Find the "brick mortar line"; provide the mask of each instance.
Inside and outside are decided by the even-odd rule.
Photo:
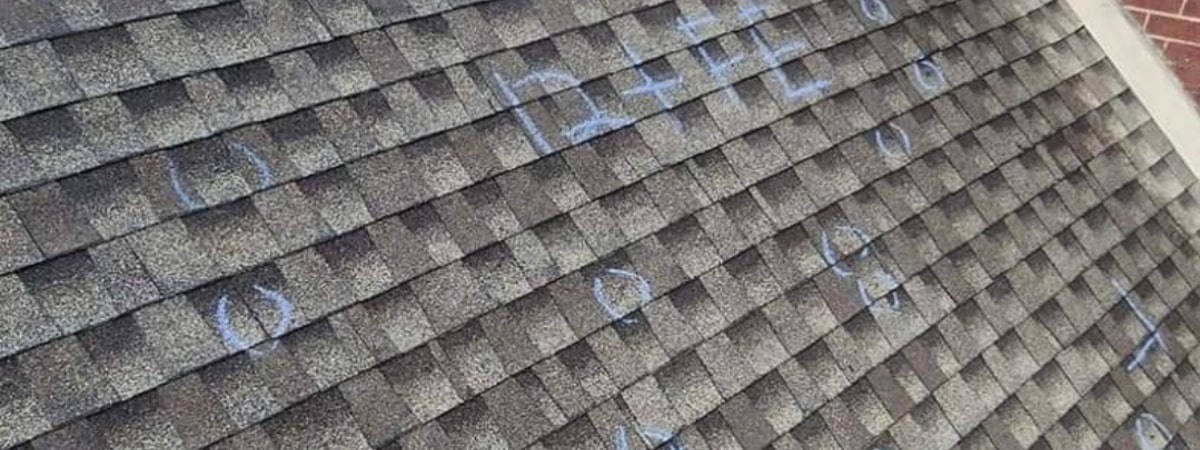
[[[1142,13],[1148,16],[1158,16],[1187,21],[1191,22],[1200,23],[1200,16],[1190,16],[1180,13],[1171,13],[1158,10],[1126,5],[1124,8],[1130,11]]]
[[[1147,36],[1153,39],[1159,40],[1170,44],[1181,45],[1200,48],[1200,32],[1197,32],[1196,41],[1191,41],[1183,40],[1166,36],[1163,36],[1151,33],[1149,30],[1145,30]],[[1166,61],[1170,62],[1169,57]],[[1199,21],[1197,25],[1200,25]]]

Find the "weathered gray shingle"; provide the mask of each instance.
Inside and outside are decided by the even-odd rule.
[[[664,448],[950,448],[1133,447],[1140,412],[1154,413],[1174,435],[1190,436],[1198,380],[1193,371],[1197,228],[1195,178],[1079,21],[1060,1],[767,1],[657,1],[285,0],[134,2],[58,1],[0,6],[0,90],[0,348],[0,384],[9,393],[0,447],[11,448],[635,448],[638,441]],[[1130,305],[1135,297],[1166,344],[1126,370],[1149,332]],[[808,96],[793,91],[823,80]],[[583,120],[617,118],[582,129]],[[679,26],[691,19],[695,40]]]

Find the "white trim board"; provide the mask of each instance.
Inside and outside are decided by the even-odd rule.
[[[1160,56],[1160,51],[1130,18],[1117,0],[1062,0],[1075,11],[1087,29],[1131,88],[1135,94],[1193,172],[1200,175],[1200,113],[1174,74]]]

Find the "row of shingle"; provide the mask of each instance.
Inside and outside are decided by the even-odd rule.
[[[156,179],[151,195],[138,196],[135,186],[141,184],[128,168],[118,165],[108,170],[89,173],[62,184],[75,186],[74,193],[79,194],[98,185],[102,189],[117,191],[108,195],[88,196],[98,200],[89,201],[89,207],[85,208],[84,215],[104,214],[109,217],[80,218],[78,214],[61,203],[77,195],[64,196],[57,187],[52,185],[24,195],[45,204],[60,206],[45,208],[47,217],[65,217],[78,219],[68,222],[77,225],[76,233],[59,233],[59,229],[47,225],[44,220],[26,220],[39,225],[30,228],[46,230],[45,239],[38,239],[41,247],[54,255],[87,243],[98,235],[83,221],[96,225],[100,236],[106,239],[112,238],[154,222],[152,210],[159,210],[161,218],[166,218],[165,214],[179,213],[180,208],[178,199],[172,198],[167,192],[170,181],[166,177],[174,163],[156,158],[148,158],[135,161],[135,166],[141,174],[152,170],[152,166],[158,166],[157,174],[149,175]],[[242,179],[235,176],[238,169],[228,161],[208,161],[201,156],[205,151],[212,152],[216,144],[194,145],[193,158],[180,158],[185,161],[173,167],[183,166],[182,178],[186,180],[189,173],[202,173],[214,163],[223,167],[212,180],[202,180],[194,188],[205,203],[210,199],[231,191],[247,191],[251,182],[249,174]],[[283,176],[277,174],[272,178],[287,178],[288,172],[285,157],[275,155],[270,142],[266,142],[268,150],[264,155],[265,159],[277,165],[284,165]],[[113,203],[129,202],[142,206],[124,214],[114,214]],[[28,252],[14,251],[12,258],[17,266],[35,261]],[[312,122],[293,118],[285,123],[272,128],[295,129]],[[460,186],[434,186],[437,193],[442,193]],[[77,241],[55,242],[54,239],[61,239],[65,237]],[[825,115],[832,118],[838,108],[835,108]],[[188,159],[199,159],[195,165],[187,164]],[[524,160],[531,157],[527,152],[520,158]],[[494,169],[473,168],[475,172]],[[145,196],[157,201],[147,202]],[[858,101],[846,104],[858,106]],[[425,179],[433,177],[427,171]],[[262,138],[252,140],[262,142]],[[229,199],[235,199],[239,193]]]
[[[509,427],[500,427],[500,430],[509,430]],[[748,329],[750,329],[749,327]]]
[[[852,367],[870,367],[870,364],[868,363],[855,363],[857,364],[853,364]],[[917,448],[921,448],[923,447],[917,446]],[[751,435],[754,433],[750,433]]]
[[[1000,281],[990,286],[972,301],[978,303],[977,309],[982,309],[987,321],[993,324],[990,328],[995,328],[998,330],[991,333],[992,339],[994,341],[997,333],[1003,334],[1007,327],[1012,327],[1012,323],[1005,324],[1003,317],[994,317],[989,315],[988,302],[994,302],[998,299],[992,297],[996,295],[1005,295],[1010,298],[1006,301],[1011,305],[1017,300],[1013,298],[1010,285],[1006,282]],[[969,399],[959,398],[952,401],[942,400],[942,408],[952,412],[957,408],[960,412],[964,408],[969,408],[972,406],[978,406],[978,398]],[[903,437],[908,441],[903,448],[943,448],[934,446],[927,442],[918,445],[912,440],[921,438],[919,435],[926,433],[904,433],[908,435]],[[845,429],[845,425],[838,425],[840,429],[838,434],[838,441],[851,440],[850,448],[858,448],[857,444],[865,444],[865,442],[855,442],[853,437],[842,438],[842,436],[851,436],[855,435],[855,428]],[[995,363],[989,360],[988,364],[993,366],[991,370],[1001,375],[1006,368],[1002,363]],[[961,361],[971,360],[972,354],[959,355],[958,351],[954,351],[954,356],[944,360],[953,360],[956,358]],[[838,424],[844,424],[848,422],[837,418],[838,411],[833,411],[834,417],[825,417],[826,421]],[[951,414],[946,414],[950,421],[954,422],[955,427],[958,428],[960,434],[963,434],[963,427],[955,420],[958,418]],[[991,409],[987,405],[972,409],[975,411],[981,411],[985,413]],[[864,407],[864,403],[860,401],[849,401],[850,404],[858,405],[860,409]],[[855,367],[871,367],[870,363],[861,363],[853,365]],[[941,377],[954,375],[957,370],[952,368],[947,374]],[[863,424],[879,423],[875,420],[867,420],[864,418]],[[955,347],[954,349],[950,348],[944,349],[948,354],[960,347]],[[953,330],[953,328],[948,328],[942,327],[944,333]],[[940,431],[949,431],[953,437],[953,431],[946,427]],[[975,341],[978,343],[986,343],[986,335],[983,335],[984,341]],[[938,427],[921,427],[920,429],[927,430]],[[1043,348],[1046,346],[1034,344],[1036,348]],[[882,392],[880,387],[876,385],[876,392]],[[1053,267],[1049,267],[1050,273],[1055,271]],[[1025,301],[1025,295],[1020,295],[1023,301]],[[974,315],[979,316],[979,311],[975,311]],[[889,335],[889,341],[895,341]],[[986,392],[980,392],[980,394],[986,394]],[[1043,270],[1038,273],[1045,273]],[[947,334],[948,338],[952,334]],[[994,304],[992,307],[994,312]],[[928,434],[924,437],[928,438]],[[964,367],[967,364],[963,363]]]
[[[25,50],[12,50],[18,58],[38,51],[41,74],[61,74],[50,81],[12,71],[6,74],[11,103],[0,109],[2,120],[45,108],[162,81],[198,71],[206,71],[337,38],[387,28],[413,62],[412,71],[420,72],[428,68],[426,60],[458,57],[457,62],[492,51],[520,46],[569,28],[600,22],[628,11],[629,5],[602,5],[592,2],[570,5],[525,0],[425,2],[412,4],[406,0],[311,1],[255,0],[236,2],[205,0],[183,4],[122,2],[108,6],[107,16],[98,3],[88,5],[22,1],[8,4],[3,12],[5,33],[0,36],[0,48],[26,43]],[[432,42],[446,42],[452,47],[420,48]],[[51,94],[41,99],[26,95],[35,92]]]
[[[472,412],[472,414],[478,414],[478,410],[475,411],[477,412]]]
[[[961,436],[982,423],[1008,397],[1015,396],[1034,417],[1039,427],[1035,436],[1042,433],[1079,399],[1077,392],[1084,393],[1111,369],[1116,376],[1125,376],[1125,365],[1145,331],[1120,299],[1120,293],[1105,283],[1110,276],[1121,280],[1128,276],[1107,254],[1074,281],[1064,283],[1060,278],[1052,290],[1063,288],[1053,301],[1040,305],[1026,305],[1025,322],[1036,326],[1017,325],[1014,329],[1026,342],[1028,350],[1012,348],[1014,336],[1006,345],[1002,336],[998,343],[1005,346],[1004,353],[982,354],[996,379],[984,378],[958,381],[956,386],[948,384],[934,393]],[[1191,290],[1197,274],[1189,271],[1186,278],[1178,270],[1172,257],[1183,254],[1179,250],[1173,254],[1155,254],[1155,259],[1140,267],[1140,271],[1155,270],[1135,291],[1158,317],[1174,309]],[[1168,330],[1168,347],[1176,348],[1175,357],[1194,342],[1193,334],[1176,317],[1162,317],[1163,330]],[[986,316],[989,306],[983,300],[993,301],[992,309],[1002,305],[993,292],[995,284],[985,291],[991,299],[981,296],[976,299]],[[1130,234],[1121,249],[1140,248],[1138,234]],[[1152,371],[1161,369],[1166,358],[1156,358],[1143,370]],[[994,440],[1002,441],[1005,435],[988,425]],[[1006,329],[998,328],[996,333],[1003,334]],[[1111,311],[1102,317],[1106,308]]]
[[[233,127],[290,113],[298,108],[365,91],[431,70],[447,69],[484,54],[525,45],[535,40],[552,41],[537,16],[561,16],[563,7],[543,3],[535,6],[540,14],[530,13],[532,2],[512,0],[465,8],[388,27],[354,25],[355,35],[327,42],[346,32],[329,33],[305,3],[235,3],[57,39],[53,44],[39,43],[8,50],[8,59],[38,70],[10,73],[4,97],[9,100],[0,119],[8,119],[46,108],[157,83],[166,84],[123,93],[120,98],[124,106],[112,104],[114,99],[86,101],[90,107],[58,108],[60,114],[29,119],[21,123],[67,120],[73,114],[114,114],[128,107],[135,117],[173,103],[194,104],[222,112],[213,118],[177,117],[185,112],[169,111],[173,117],[160,117],[120,140],[104,135],[88,143],[101,149],[94,160],[83,153],[72,158],[79,167],[44,167],[45,176],[51,179],[149,148],[172,146]],[[593,50],[588,45],[614,36],[603,22],[585,38],[579,30],[555,38],[559,44],[585,53]],[[361,18],[366,5],[342,2],[329,3],[317,9],[328,23]],[[41,180],[37,174],[18,179],[5,189]],[[175,122],[174,130],[151,125]],[[529,36],[514,36],[504,31],[523,32]],[[425,9],[435,13],[440,9],[432,5]],[[484,36],[494,30],[501,36]]]
[[[1122,292],[1111,290],[1118,297],[1111,311],[1103,317],[1095,316],[1087,332],[1063,330],[1074,329],[1061,310],[1039,311],[1048,323],[1058,324],[1050,330],[1056,334],[1071,333],[1078,338],[1058,356],[1054,377],[1032,378],[1010,401],[1020,401],[1024,406],[1023,410],[1008,408],[993,415],[984,426],[995,442],[1008,444],[1020,441],[1028,446],[1060,418],[1077,422],[1072,433],[1087,433],[1095,445],[1110,433],[1126,439],[1136,433],[1132,423],[1121,424],[1139,405],[1156,414],[1170,429],[1175,430],[1194,413],[1196,400],[1195,387],[1169,378],[1174,370],[1193,375],[1194,370],[1189,362],[1196,342],[1193,314],[1197,299],[1191,288],[1195,274],[1188,272],[1190,280],[1176,282],[1183,285],[1183,291],[1164,292],[1148,286],[1156,280],[1148,279],[1131,294],[1147,302],[1152,310],[1161,317],[1160,328],[1167,333],[1166,357],[1155,356],[1132,373],[1125,366],[1134,349],[1147,334],[1120,297]],[[1194,254],[1194,238],[1171,257],[1186,252]],[[1165,260],[1161,268],[1172,272],[1175,264]],[[1087,297],[1073,297],[1073,301],[1089,301]],[[1052,433],[1042,439],[1055,438]],[[1111,294],[1104,299],[1112,300]]]
[[[166,14],[179,13],[225,3],[221,0],[176,0],[152,3],[127,0],[101,3],[93,0],[53,0],[44,2],[24,1],[6,2],[0,9],[0,49],[17,44],[42,40]]]
[[[104,317],[102,313],[100,317]]]
[[[1074,411],[1063,421],[1075,425],[1069,430],[1065,429],[1056,436],[1051,436],[1046,440],[1052,443],[1076,441],[1085,446],[1091,445],[1107,450],[1145,446],[1159,446],[1165,448],[1200,448],[1200,421],[1195,413],[1195,393],[1190,383],[1196,376],[1194,364],[1197,360],[1197,352],[1193,350],[1187,357],[1188,362],[1180,365],[1169,377],[1165,377],[1153,386],[1156,390],[1151,395],[1133,394],[1134,399],[1142,398],[1140,406],[1137,401],[1123,400],[1117,397],[1133,390],[1129,384],[1120,384],[1107,380],[1095,389],[1109,401],[1103,404],[1090,398],[1083,398],[1088,403],[1084,412]],[[1161,422],[1165,429],[1156,429],[1153,420]],[[1101,422],[1088,429],[1084,426],[1094,421]],[[1111,432],[1105,435],[1102,427],[1111,427]]]
[[[40,167],[53,178],[57,175],[51,172],[60,172],[67,173],[80,169],[94,166],[98,161],[102,161],[109,157],[119,157],[132,152],[136,152],[145,147],[146,138],[140,136],[138,132],[131,130],[123,136],[104,136],[101,140],[108,144],[131,146],[132,150],[98,153],[114,153],[110,155],[96,155],[100,158],[94,158],[82,147],[87,143],[95,144],[95,142],[88,142],[81,136],[59,136],[67,142],[60,142],[56,139],[44,136],[48,139],[38,139],[39,129],[37,124],[44,120],[37,120],[29,119],[32,123],[20,122],[26,126],[18,127],[19,140],[10,137],[5,140],[7,146],[13,148],[6,153],[16,156],[22,154],[16,150],[19,142],[30,143],[32,148],[41,150],[33,152],[34,167]],[[128,95],[130,97],[142,97],[149,102],[165,104],[177,103],[182,100],[184,107],[187,103],[188,90],[205,92],[208,97],[216,96],[207,100],[214,106],[239,103],[252,111],[261,111],[266,108],[265,116],[274,116],[290,110],[292,108],[283,108],[278,101],[284,99],[283,94],[279,91],[286,91],[291,97],[304,96],[311,97],[313,92],[320,92],[322,89],[313,89],[313,83],[299,83],[295,89],[273,88],[268,87],[265,91],[261,90],[254,92],[244,92],[238,95],[226,94],[221,94],[223,84],[215,79],[211,78],[201,81],[197,78],[189,78],[194,83],[185,83],[181,87],[176,82],[173,89],[166,87],[157,87],[140,96]],[[147,122],[145,129],[161,130],[169,132],[183,131],[186,136],[181,138],[185,140],[198,137],[195,133],[208,133],[198,117],[188,114],[186,106],[184,111],[171,111],[155,110],[154,119],[156,123],[164,121],[174,122],[179,126],[171,127],[150,127]],[[302,165],[306,162],[312,165],[316,159],[316,164],[332,164],[336,162],[336,157],[326,150],[325,154],[313,154],[289,155],[292,161],[285,161],[281,172],[288,173],[291,165]],[[271,78],[271,69],[252,64],[240,66],[236,70],[230,69],[231,76],[221,78],[240,79],[264,79],[269,82]],[[426,79],[426,89],[421,89],[421,83],[416,84],[418,95],[422,92],[428,93],[432,90],[437,91],[436,86],[445,85],[451,90],[450,85],[459,83],[451,83],[456,79],[464,79],[460,77],[452,77],[447,81],[445,74]],[[363,80],[368,77],[359,63],[343,64],[351,68],[342,67],[341,74],[334,77],[357,79]],[[275,122],[281,124],[275,128],[294,129],[297,122],[311,125],[313,120],[310,114],[302,114],[298,116],[291,116]],[[71,115],[76,114],[83,115],[81,111],[62,112],[45,116],[38,116],[39,119],[52,120],[59,122],[78,123]],[[15,173],[9,178],[15,186],[38,179],[37,171],[23,171]],[[119,104],[110,100],[102,105],[95,105],[97,110],[92,115],[102,117],[114,114],[124,116],[126,115],[111,110],[115,107],[121,109]],[[405,126],[412,135],[424,135],[434,130],[429,130],[412,132],[413,124],[439,124],[439,120],[420,120],[426,117],[405,121]],[[386,97],[402,104],[404,99],[415,100],[411,95],[403,94],[413,89],[405,84],[405,88],[391,91],[397,95],[389,95]],[[434,111],[448,107],[451,112],[463,108],[456,102],[449,104],[442,102],[431,103]],[[358,155],[365,152],[370,153],[372,149],[350,149],[340,145],[344,159],[347,153]],[[91,128],[86,124],[79,124],[68,129],[82,129],[82,135],[94,134],[94,123]],[[226,110],[216,120],[220,122],[231,120],[235,123],[241,122],[230,118],[230,114],[236,114],[231,110]],[[18,157],[10,167],[27,167],[31,161]],[[393,140],[380,139],[384,147],[394,144],[395,127],[390,130]],[[377,63],[365,65],[374,68],[395,65],[383,62],[386,58]],[[319,117],[338,117],[338,108],[329,108],[329,114]],[[262,143],[269,150],[274,147],[270,138],[261,139],[257,141],[267,140]],[[340,45],[328,44],[323,47],[336,47],[343,50],[349,44],[343,41]],[[277,139],[302,139],[297,136],[280,136],[276,135],[271,136]],[[252,129],[245,132],[256,138],[262,132]],[[371,54],[395,54],[394,48],[392,51],[375,51]],[[478,117],[479,110],[475,108],[471,108],[471,117]],[[372,104],[371,100],[368,95],[361,104]],[[311,98],[311,102],[329,100],[326,98]],[[373,69],[371,71],[377,78],[381,70]],[[210,129],[217,130],[222,128],[213,123]],[[476,93],[480,91],[476,88],[471,88],[469,93]],[[74,149],[63,149],[60,144],[64,144]],[[360,47],[362,55],[367,53],[366,49]],[[352,55],[355,53],[343,51],[339,53]],[[362,142],[357,140],[352,143],[361,146]],[[145,108],[130,108],[133,109],[153,109],[148,106]],[[320,53],[333,53],[332,49]],[[62,167],[51,167],[60,163]],[[316,170],[322,167],[306,168]],[[356,70],[364,73],[353,74]],[[286,66],[296,66],[296,64],[286,64]],[[375,104],[380,104],[379,99],[376,99]],[[159,141],[157,145],[167,145]],[[156,142],[161,139],[148,139]],[[217,88],[216,92],[208,88]],[[261,76],[253,76],[256,72]],[[46,155],[40,158],[36,155]],[[253,105],[260,104],[261,108]],[[372,43],[378,39],[371,39]],[[486,114],[491,111],[482,111]],[[49,155],[55,155],[52,159]]]
[[[742,349],[742,353],[741,351],[740,354],[762,354],[760,353],[756,353],[750,349]],[[624,398],[632,403],[630,399],[641,398],[641,395],[629,395]],[[761,324],[754,324],[757,325],[751,328],[754,329],[765,329],[770,328],[765,326],[761,326]],[[497,428],[503,430],[506,424],[500,423]],[[726,365],[720,365],[725,367],[734,366],[738,366],[735,364],[730,364]],[[492,419],[500,422],[504,419],[496,418]],[[749,433],[745,436],[752,436],[754,433]],[[803,358],[806,360],[810,360],[815,358]],[[753,366],[754,364],[753,362],[749,362],[749,365]],[[657,403],[667,403],[664,401],[660,401]],[[679,402],[673,402],[673,404],[679,404]],[[647,400],[652,403],[653,403],[653,400]],[[742,416],[741,414],[737,414],[738,417]],[[743,337],[742,341],[745,342],[745,340]],[[497,413],[496,415],[498,416],[501,414]],[[743,435],[739,435],[739,437],[743,437]],[[714,370],[711,367],[710,370]],[[857,366],[859,365],[854,365]],[[640,411],[643,412],[645,411]],[[743,412],[745,411],[740,411]]]
[[[158,176],[160,189],[157,196],[139,195],[135,170],[151,164],[147,161],[137,165],[135,160],[134,170],[122,165],[111,166],[113,170],[90,172],[63,183],[65,190],[53,184],[45,188],[23,193],[13,198],[26,207],[17,209],[25,211],[22,215],[41,248],[62,252],[84,245],[97,238],[97,233],[91,230],[90,224],[97,224],[103,238],[118,237],[123,233],[142,225],[153,222],[150,218],[154,209],[165,210],[176,206],[176,200],[169,197],[164,191],[169,182],[162,173]],[[389,205],[384,201],[395,201],[386,194],[394,191],[381,192],[378,196],[368,196],[379,200],[367,203],[367,207],[352,206],[348,208],[345,199],[348,195],[352,205],[360,204],[352,186],[335,187],[351,182],[344,173],[335,172],[301,181],[298,185],[301,191],[309,195],[315,205],[336,205],[334,210],[322,210],[319,215],[329,221],[335,233],[343,233],[363,224],[358,218],[365,220],[366,216],[359,211],[375,211],[372,216],[377,217],[402,209],[403,206]],[[291,250],[325,237],[329,234],[317,231],[328,228],[321,226],[316,214],[307,214],[314,220],[302,220],[299,227],[294,219],[281,214],[273,220],[267,219],[273,226],[287,224],[289,230],[273,233],[277,236],[290,236],[289,229],[299,233],[308,232],[307,241],[288,242],[285,248]],[[158,278],[159,285],[164,287],[168,293],[206,281],[207,272],[202,270],[190,275],[167,265]],[[611,146],[603,145],[605,141],[597,142],[596,147],[602,152],[615,153],[612,157],[621,158],[629,149],[615,149],[628,143],[628,139],[614,137],[606,142],[612,142]],[[10,247],[19,250],[24,248],[28,251],[11,251],[12,257],[20,261],[34,261],[27,257],[33,249],[29,242],[17,239]],[[219,171],[218,181],[225,180],[220,186],[235,182],[235,186],[243,186],[251,182],[237,182],[236,168],[226,165],[225,170]],[[227,264],[220,264],[220,273],[229,273],[253,263],[237,260],[237,255],[226,255]],[[584,181],[584,186],[591,187],[595,195],[603,194],[616,187],[610,180]],[[525,214],[517,218],[521,224],[528,225],[546,217],[536,207],[524,210]],[[377,157],[363,163],[358,167],[389,167],[393,165],[385,161],[394,160],[400,153],[396,150],[390,158]],[[502,187],[514,186],[517,191],[523,184],[528,184],[525,176],[512,175],[500,179]],[[158,238],[169,237],[178,227],[166,227],[167,232],[149,233],[151,237],[145,239],[153,249],[160,249],[156,242],[162,242]],[[303,201],[298,199],[294,189],[282,189],[277,197],[293,200],[284,203],[290,206],[303,205]],[[440,163],[435,158],[454,158],[442,152],[426,152],[426,160],[421,164],[427,168]],[[88,212],[102,212],[106,216],[85,220],[80,216],[79,209]],[[589,156],[583,159],[575,158],[578,163],[572,164],[576,169],[586,167],[595,157]],[[198,216],[188,218],[188,224],[204,224],[214,222]],[[562,163],[552,160],[543,164],[559,172],[563,171]],[[249,233],[255,234],[255,229],[261,230],[261,219],[250,221]],[[263,248],[257,248],[243,255],[269,255],[274,253],[269,246],[266,252],[258,252]],[[621,165],[628,163],[623,162],[612,168],[619,178],[628,178],[629,174],[622,177]],[[440,193],[449,192],[459,186],[439,186],[435,188]],[[147,261],[163,261],[164,256],[144,255]],[[430,169],[425,171],[425,178],[432,180],[438,175]],[[193,281],[180,283],[174,276],[190,276]],[[81,208],[73,208],[70,202],[84,200]],[[226,209],[236,211],[243,210],[245,205],[239,206],[235,204]],[[294,208],[273,208],[275,212],[294,211]],[[462,203],[458,198],[447,200],[445,204]],[[418,152],[426,148],[414,147],[406,152]],[[201,192],[206,193],[217,189],[205,189],[205,185],[201,185]],[[512,134],[520,133],[511,126],[507,129]],[[216,211],[211,216],[230,216]],[[473,196],[481,199],[491,196],[486,194]],[[461,142],[473,137],[469,135],[457,140]],[[638,170],[645,175],[650,166]],[[485,174],[493,169],[473,171]],[[539,208],[543,212],[554,211],[550,208]],[[255,242],[269,242],[270,239],[263,240],[255,238]],[[560,204],[571,200],[554,199]],[[468,224],[451,228],[464,229]],[[116,191],[96,195],[106,190]],[[169,246],[161,251],[173,251]],[[20,233],[14,230],[13,235],[19,237]],[[441,213],[446,214],[446,209],[439,208]],[[518,180],[505,183],[505,179]],[[549,192],[561,192],[561,188]],[[526,198],[523,194],[514,198]],[[175,250],[191,251],[187,248]],[[75,218],[72,220],[63,220],[63,218]],[[268,159],[278,160],[268,155]],[[365,169],[361,173],[372,172]],[[405,182],[401,179],[392,181]],[[493,190],[485,187],[484,191]],[[670,190],[659,190],[664,193]],[[167,172],[164,167],[161,172]],[[16,221],[11,222],[15,227]]]
[[[377,86],[367,82],[371,77],[365,67],[393,66],[386,62],[363,64],[348,41],[342,40],[312,49],[318,54],[340,55],[333,59],[351,58],[335,72],[322,71],[319,64],[306,77],[310,82],[289,83],[274,74],[283,68],[313,66],[305,51],[292,53],[310,63],[284,62],[278,58],[270,65],[258,62],[223,70],[220,77],[202,76],[168,82],[121,96],[122,103],[110,97],[13,121],[0,137],[11,169],[5,178],[11,188],[84,170],[156,146],[168,146],[197,138],[228,126],[290,113],[287,97],[306,97],[300,104],[322,102]],[[493,113],[487,101],[466,106],[470,117],[463,116],[464,108],[455,98],[454,85],[472,81],[461,66],[451,79],[444,72],[382,90],[372,90],[347,102],[341,101],[271,120],[263,129],[253,126],[233,134],[263,154],[275,181],[310,175],[408,140]],[[212,170],[213,158],[218,166],[233,164],[211,154],[219,151],[214,144],[202,141],[141,159],[145,176],[154,179],[144,190],[165,191],[146,194],[166,200],[157,213],[159,221],[180,212],[179,201],[166,195],[171,182],[165,178],[176,152],[201,160],[180,170],[184,184],[191,180],[201,204],[221,204],[255,191],[252,181],[189,179],[188,174],[223,174],[230,170]],[[406,116],[420,109],[412,106],[423,97],[438,116],[420,115],[401,120],[393,111],[405,110]],[[352,83],[344,89],[320,89],[319,73]],[[371,126],[377,139],[367,141],[350,135],[360,125]],[[134,229],[156,222],[146,211],[126,225]],[[139,125],[119,127],[119,132],[108,131],[114,115]],[[49,255],[59,254],[74,247],[45,243]],[[526,162],[534,156],[524,153],[516,159],[502,161],[507,165]],[[200,118],[201,106],[218,109],[222,113]],[[469,86],[466,98],[479,97],[482,89]],[[384,37],[381,42],[391,49],[382,53],[402,58]],[[132,230],[118,229],[100,235],[111,238]],[[95,147],[119,146],[125,150],[90,150]],[[28,263],[27,258],[14,257],[17,263]],[[128,171],[118,166],[110,171],[118,173]],[[191,99],[192,95],[203,99],[202,103]],[[84,231],[80,236],[95,235]]]
[[[179,227],[170,227],[166,233],[167,234],[159,233],[143,241],[150,243],[144,247],[151,248],[150,252],[154,252],[155,242],[163,242],[170,241],[169,236],[172,235],[172,229],[175,232],[179,232]],[[259,229],[260,231],[260,226],[254,226],[250,228],[250,234],[247,235],[247,242],[255,242],[270,241],[270,239],[263,239],[260,233],[256,235],[256,232],[253,232],[253,229]],[[160,257],[155,257],[155,254],[162,254],[160,253],[149,253],[144,255],[149,262],[157,262],[155,261],[164,259]],[[72,320],[64,320],[65,323],[67,323],[67,328],[72,328],[73,325],[75,329],[79,326],[84,326],[81,324],[70,324]],[[262,248],[254,248],[250,251],[241,252],[243,254],[253,254],[254,252],[262,250]],[[91,302],[92,305],[96,305],[102,311],[107,311],[111,312],[113,311],[95,304],[95,302]],[[206,246],[211,246],[216,241],[212,240],[205,240]],[[86,316],[86,314],[75,313],[72,315],[78,317],[82,316]],[[214,229],[213,235],[221,235],[221,233],[217,233],[219,229]],[[107,314],[100,314],[100,316],[96,316],[101,318],[110,316],[110,314],[106,315]],[[166,270],[169,275],[179,271]],[[162,282],[164,277],[157,278],[160,280],[160,284],[170,284]],[[184,260],[180,254],[176,254],[176,257],[179,257],[179,260]],[[184,248],[184,251],[188,251],[192,250],[192,248]],[[250,225],[258,222],[256,221],[251,221]],[[87,312],[94,312],[97,310],[88,310]],[[88,302],[84,302],[84,305],[88,305]],[[625,223],[630,223],[630,221],[625,221]],[[593,242],[589,242],[589,244],[593,244]],[[355,240],[347,240],[350,241],[357,241]],[[104,301],[100,298],[101,302]],[[414,216],[414,214],[408,216]],[[70,258],[65,260],[71,260]],[[669,190],[663,190],[666,191],[671,191]],[[229,258],[223,258],[226,259],[231,259]]]

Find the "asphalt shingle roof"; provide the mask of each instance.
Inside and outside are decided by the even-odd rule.
[[[38,449],[730,449],[1089,449],[1200,448],[1200,295],[1200,185],[1068,6],[1056,0],[583,0],[178,0],[166,1],[17,0],[0,8],[0,448]]]

